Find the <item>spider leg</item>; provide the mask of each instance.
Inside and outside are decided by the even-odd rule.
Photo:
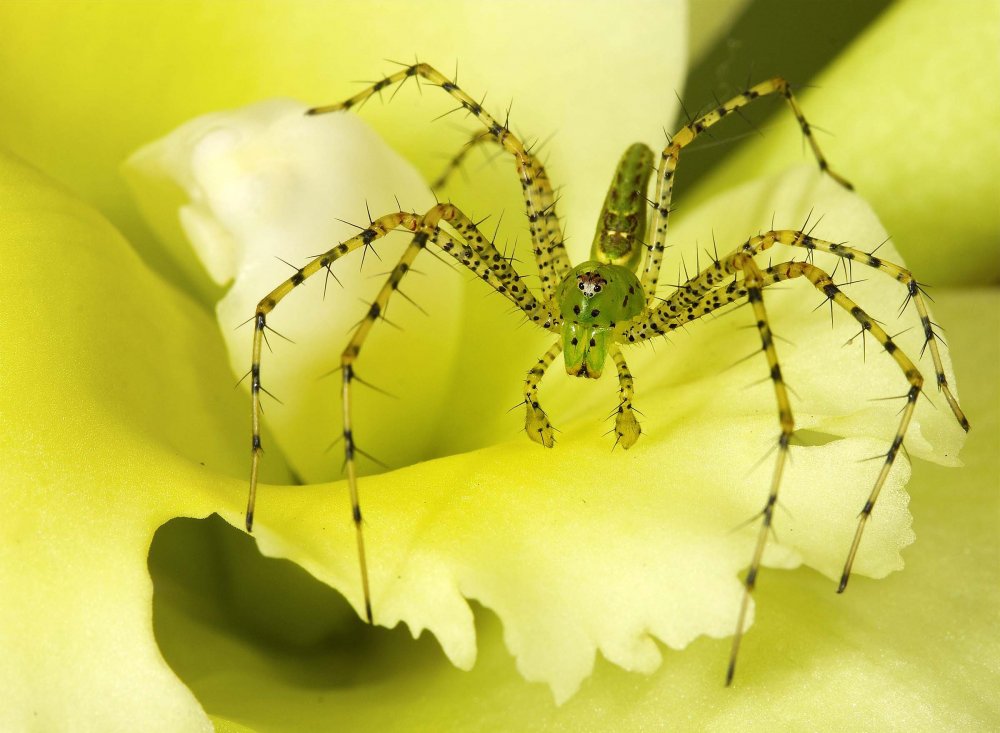
[[[788,262],[769,268],[765,284],[801,277],[807,278],[815,288],[846,311],[860,324],[862,329],[873,336],[896,362],[910,386],[897,430],[886,453],[884,462],[866,502],[859,515],[858,525],[845,562],[838,590],[842,592],[846,587],[866,523],[872,511],[902,445],[920,393],[923,387],[924,379],[917,367],[875,320],[840,290],[825,271],[808,262]]]
[[[819,250],[829,253],[850,262],[858,262],[872,268],[888,274],[905,287],[907,292],[907,303],[912,301],[920,319],[925,341],[925,346],[930,352],[938,387],[944,396],[957,420],[965,431],[969,430],[970,424],[948,384],[933,327],[920,284],[909,270],[864,251],[813,237],[804,232],[796,230],[775,230],[764,234],[761,243],[763,249],[774,243],[779,243],[812,251]]]
[[[516,168],[521,184],[541,283],[543,299],[548,302],[554,298],[555,291],[562,278],[571,267],[564,245],[564,239],[555,209],[556,199],[544,167],[508,127],[506,122],[502,125],[455,83],[428,64],[416,63],[388,76],[366,89],[340,103],[310,109],[307,114],[321,114],[350,109],[391,85],[415,76],[424,78],[443,89],[460,103],[459,109],[464,109],[482,123],[486,129],[483,137],[494,141],[514,157]]]
[[[747,298],[753,309],[756,319],[756,325],[767,360],[778,406],[780,430],[777,456],[767,499],[761,514],[762,520],[750,565],[744,580],[744,592],[741,602],[726,675],[726,686],[731,685],[749,604],[771,527],[783,470],[787,460],[790,440],[794,429],[794,421],[773,338],[763,301],[764,275],[750,255],[741,255],[736,260],[735,265],[742,274]]]
[[[465,159],[472,150],[482,144],[496,140],[487,132],[480,131],[473,134],[470,138],[448,162],[440,174],[430,185],[431,189],[436,192],[444,188],[448,180],[454,172],[460,168]]]
[[[548,448],[554,447],[554,440],[553,429],[544,410],[540,406],[537,393],[540,382],[549,367],[562,351],[562,343],[561,338],[547,351],[543,355],[528,373],[524,388],[524,403],[526,407],[525,430],[530,439]]]
[[[648,304],[653,305],[664,250],[675,173],[681,150],[688,145],[700,134],[727,116],[759,98],[775,94],[783,95],[809,144],[821,170],[847,189],[853,188],[849,182],[830,168],[801,110],[788,82],[784,78],[776,77],[757,84],[682,127],[670,140],[666,148],[662,151],[657,173],[653,215],[650,228],[653,233],[653,240],[647,252],[645,266],[641,280]]]
[[[804,276],[821,292],[850,314],[860,324],[862,329],[872,335],[896,362],[910,385],[898,427],[886,454],[884,463],[866,502],[859,515],[858,525],[843,569],[838,592],[842,592],[846,587],[865,526],[902,445],[920,393],[923,387],[924,379],[917,367],[884,330],[853,301],[840,290],[823,270],[808,262],[787,263],[788,278]]]
[[[701,272],[682,285],[658,307],[644,312],[625,333],[624,341],[636,341],[675,328],[682,323],[702,317],[720,304],[715,301],[726,293],[718,288],[731,277],[736,269],[733,259],[741,253],[754,256],[778,244],[805,249],[809,252],[819,250],[839,257],[849,262],[857,262],[887,274],[906,288],[907,303],[912,302],[919,316],[925,339],[925,346],[930,353],[939,390],[944,396],[957,420],[964,430],[969,431],[969,422],[952,392],[946,376],[933,327],[920,284],[909,270],[864,251],[814,237],[800,230],[773,230],[750,238],[739,247],[736,253],[722,259],[717,259]]]
[[[341,356],[345,465],[357,545],[366,617],[370,624],[373,619],[354,454],[359,453],[352,431],[351,404],[352,383],[358,380],[353,366],[372,327],[385,311],[389,299],[412,266],[413,261],[429,242],[437,245],[521,308],[532,321],[549,329],[552,317],[523,284],[510,264],[476,228],[473,222],[453,205],[439,203],[422,216],[413,213],[399,212],[380,217],[358,235],[334,247],[299,270],[259,302],[254,317],[255,325],[252,351],[251,382],[252,410],[252,445],[251,474],[246,517],[247,532],[252,531],[261,447],[260,432],[260,363],[264,330],[267,316],[281,300],[309,277],[329,267],[339,258],[382,237],[399,227],[415,232],[414,237],[374,299]],[[451,225],[466,242],[461,242],[441,230],[440,223]]]
[[[951,389],[946,376],[933,327],[920,284],[909,270],[864,251],[814,237],[800,230],[772,230],[749,239],[739,248],[739,252],[756,255],[778,244],[804,249],[809,252],[822,251],[851,262],[857,262],[887,274],[906,288],[908,304],[911,300],[920,318],[925,340],[925,346],[930,353],[939,390],[944,396],[957,420],[965,431],[969,430],[969,423]],[[692,321],[707,312],[705,308],[712,302],[703,299],[706,294],[711,292],[734,271],[731,257],[714,262],[707,268],[683,285],[669,298],[652,312]]]
[[[776,230],[748,239],[731,255],[715,261],[697,275],[691,278],[657,308],[645,311],[630,322],[617,338],[621,344],[655,337],[746,297],[753,308],[763,350],[767,356],[778,405],[780,425],[779,452],[768,498],[762,513],[762,525],[747,574],[727,672],[727,685],[732,681],[746,615],[770,529],[781,476],[794,423],[762,297],[763,288],[778,282],[804,276],[818,290],[850,314],[883,348],[896,362],[910,386],[898,426],[885,456],[885,460],[859,516],[858,525],[844,565],[838,592],[845,590],[867,521],[903,444],[924,380],[918,368],[876,321],[839,289],[826,272],[809,262],[786,262],[761,270],[752,258],[777,243],[825,251],[849,260],[856,260],[887,273],[905,285],[919,312],[929,347],[935,347],[934,337],[919,286],[908,271],[858,250],[811,237],[800,231]],[[937,348],[931,348],[939,382],[961,425],[966,428],[968,423],[948,389]]]
[[[346,473],[356,537],[366,617],[369,623],[373,623],[371,599],[363,533],[363,523],[358,490],[355,460],[356,446],[352,429],[351,410],[352,384],[355,378],[354,363],[358,357],[362,346],[373,325],[384,311],[389,299],[421,250],[425,248],[430,234],[429,229],[437,225],[426,217],[419,223],[420,229],[415,235],[374,300],[365,316],[358,325],[353,336],[341,355],[343,432]]]
[[[482,233],[471,219],[452,205],[446,223],[457,231],[460,240],[438,230],[432,240],[444,251],[470,270],[522,310],[530,321],[546,329],[557,328],[559,320],[548,304],[537,299],[526,285],[509,260],[498,251],[489,238]]]
[[[619,403],[616,411],[615,428],[615,445],[620,445],[625,449],[630,448],[638,439],[641,432],[641,427],[634,414],[633,406],[634,390],[633,378],[618,344],[612,343],[608,351],[615,363],[618,372],[619,388]]]
[[[418,226],[420,217],[412,213],[398,212],[378,218],[366,229],[314,259],[274,289],[258,303],[253,320],[255,324],[252,351],[251,377],[252,427],[251,472],[245,523],[248,532],[252,532],[259,464],[262,448],[260,434],[260,393],[262,389],[260,374],[261,352],[267,316],[283,298],[308,278],[320,271],[330,267],[337,259],[380,238],[400,226],[413,230]]]
[[[762,288],[770,284],[799,277],[806,277],[814,287],[845,310],[882,345],[884,350],[895,360],[910,386],[897,430],[886,453],[884,462],[859,516],[858,525],[845,562],[838,591],[842,592],[846,586],[865,526],[902,445],[924,381],[918,369],[885,331],[852,300],[843,294],[823,270],[808,262],[792,262],[779,264],[762,273],[748,254],[736,257],[736,267],[743,272],[747,298],[754,309],[763,348],[767,356],[778,404],[781,427],[778,456],[768,498],[762,513],[762,522],[752,559],[744,583],[744,589],[726,677],[727,686],[732,681],[747,611],[770,530],[783,466],[788,454],[788,444],[794,425],[791,410],[762,300]],[[715,296],[706,296],[706,304],[713,304]]]

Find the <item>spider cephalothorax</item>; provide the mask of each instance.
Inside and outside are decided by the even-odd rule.
[[[614,342],[616,329],[643,310],[640,282],[634,273],[623,266],[592,261],[587,261],[575,267],[565,276],[556,293],[562,325],[561,335],[567,373],[574,376],[597,378],[601,374],[610,342]]]
[[[749,238],[724,257],[718,256],[664,299],[656,295],[665,242],[675,172],[681,151],[708,128],[761,96],[784,97],[823,172],[848,189],[850,185],[830,169],[787,82],[779,77],[763,81],[688,123],[669,139],[654,168],[655,154],[641,142],[629,146],[619,163],[600,214],[589,261],[573,267],[566,253],[553,190],[543,165],[518,138],[452,81],[427,64],[413,64],[380,81],[342,103],[310,110],[309,115],[346,110],[393,84],[417,75],[440,87],[485,126],[448,167],[453,169],[471,146],[489,141],[512,155],[522,189],[540,283],[537,293],[526,287],[509,259],[499,252],[468,215],[452,204],[437,204],[423,214],[399,211],[377,218],[359,234],[321,254],[261,299],[255,313],[251,371],[252,415],[252,462],[246,526],[251,531],[261,449],[260,431],[261,349],[268,314],[295,288],[342,257],[399,228],[413,232],[412,239],[341,354],[345,466],[356,535],[366,618],[373,621],[355,463],[356,448],[351,426],[351,391],[355,376],[353,366],[370,331],[420,252],[431,246],[453,258],[510,301],[531,322],[559,337],[529,371],[524,387],[525,429],[531,439],[547,447],[554,446],[553,429],[538,399],[538,386],[545,372],[562,351],[568,374],[593,378],[599,376],[609,355],[615,364],[619,385],[614,434],[616,445],[629,449],[641,435],[633,408],[633,382],[622,348],[662,336],[734,302],[748,302],[775,394],[779,429],[775,465],[744,587],[726,677],[731,682],[747,612],[770,530],[795,422],[762,294],[769,285],[804,277],[829,301],[843,308],[894,359],[908,387],[898,427],[882,460],[882,467],[862,511],[842,572],[839,590],[845,589],[866,522],[901,448],[925,380],[920,371],[883,328],[837,286],[828,274],[807,259],[764,266],[756,258],[776,245],[821,252],[880,271],[902,285],[918,313],[939,388],[963,429],[969,425],[950,389],[920,285],[908,270],[861,250],[817,238],[800,229],[775,229]],[[650,218],[647,224],[647,186],[654,171],[656,179]]]

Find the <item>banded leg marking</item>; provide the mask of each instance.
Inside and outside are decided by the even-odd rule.
[[[641,433],[641,427],[633,411],[634,385],[633,378],[618,344],[612,343],[608,351],[615,363],[618,375],[619,385],[619,403],[616,409],[615,420],[615,446],[620,445],[625,449],[630,448],[638,439]]]
[[[260,433],[260,393],[262,389],[260,374],[260,364],[263,339],[267,316],[280,301],[311,276],[329,267],[339,258],[382,237],[400,226],[415,231],[422,217],[412,213],[397,212],[376,219],[369,227],[353,237],[339,244],[313,260],[279,285],[259,302],[255,312],[251,372],[252,422],[251,472],[245,521],[247,531],[252,532],[260,456],[262,452]],[[443,209],[444,205],[440,205],[431,210]]]
[[[473,149],[481,145],[496,140],[487,132],[478,132],[474,134],[448,162],[440,174],[430,185],[432,191],[438,192],[443,189],[449,179],[455,171],[459,169],[467,156]]]
[[[925,341],[923,346],[930,352],[938,387],[944,396],[957,420],[967,433],[970,428],[970,424],[949,386],[937,342],[938,338],[934,331],[920,284],[909,270],[868,253],[845,245],[815,238],[801,231],[787,230],[778,230],[767,233],[764,237],[788,246],[800,247],[809,251],[820,250],[841,258],[848,262],[857,262],[881,271],[891,276],[906,288],[907,294],[904,306],[912,300],[920,319]]]
[[[503,257],[467,216],[451,204],[438,204],[422,216],[413,213],[399,212],[378,218],[367,229],[316,258],[285,281],[259,302],[255,315],[255,328],[252,353],[252,446],[251,477],[246,518],[247,532],[252,530],[261,446],[260,433],[260,362],[266,318],[281,300],[309,277],[331,266],[334,261],[398,228],[416,232],[414,237],[371,304],[365,316],[355,329],[351,340],[341,355],[345,461],[367,621],[372,622],[372,611],[355,462],[356,446],[352,430],[351,411],[351,383],[357,379],[353,367],[363,344],[376,320],[384,313],[389,299],[411,267],[417,255],[431,241],[522,309],[530,320],[545,328],[552,328],[555,316],[538,302],[507,259]],[[454,228],[459,238],[453,237],[440,229],[442,222]]]
[[[743,255],[736,260],[736,267],[741,271],[749,302],[756,318],[756,325],[767,360],[778,406],[780,430],[777,455],[767,500],[761,513],[762,519],[750,565],[744,580],[744,592],[742,597],[726,675],[726,686],[732,683],[749,604],[770,530],[784,466],[787,460],[790,440],[794,430],[794,421],[785,383],[782,376],[772,334],[763,301],[764,276],[750,255]]]
[[[761,287],[804,276],[828,299],[834,302],[847,312],[860,324],[862,329],[872,335],[895,361],[910,385],[898,427],[886,455],[886,459],[859,517],[859,523],[844,566],[838,592],[842,592],[846,587],[866,523],[900,449],[916,406],[917,399],[923,388],[924,379],[916,365],[898,346],[877,322],[840,290],[827,273],[813,264],[802,261],[782,263],[761,272]],[[752,294],[745,282],[736,281],[705,295],[692,308],[697,313],[707,313]],[[967,429],[968,423],[959,407],[955,415],[963,429]],[[935,370],[941,370],[939,362],[935,360]],[[674,323],[684,322],[679,319]]]
[[[552,449],[554,445],[553,429],[544,410],[540,406],[537,393],[540,382],[549,367],[562,351],[562,343],[561,338],[547,351],[529,371],[524,387],[524,403],[526,407],[525,430],[530,439]]]
[[[760,561],[772,521],[779,480],[793,424],[791,411],[761,297],[762,290],[770,284],[805,276],[815,288],[846,311],[892,356],[910,385],[899,424],[885,455],[885,460],[859,516],[858,525],[845,561],[838,592],[842,592],[846,587],[866,524],[901,448],[924,381],[916,365],[869,315],[838,288],[826,272],[809,262],[785,262],[762,271],[753,261],[753,257],[776,243],[825,251],[848,260],[855,260],[891,275],[907,287],[907,300],[913,300],[924,325],[925,338],[932,355],[939,382],[960,424],[967,429],[968,422],[948,389],[928,316],[919,286],[907,270],[855,249],[813,238],[800,231],[780,230],[751,238],[733,254],[711,265],[683,286],[673,298],[658,309],[655,318],[647,317],[624,332],[627,340],[639,340],[657,336],[746,296],[754,309],[763,348],[767,355],[778,402],[782,432],[779,444],[780,453],[754,554],[745,581],[745,590],[727,672],[727,685],[731,682],[751,594],[759,571]],[[743,278],[727,279],[729,275],[742,272]]]
[[[634,341],[662,334],[684,323],[701,317],[724,303],[714,303],[712,293],[720,293],[720,286],[729,280],[736,270],[735,259],[743,255],[754,256],[771,248],[775,243],[804,249],[808,252],[823,251],[849,262],[857,262],[885,273],[903,285],[907,292],[905,305],[912,301],[920,319],[925,341],[925,348],[930,352],[937,384],[957,420],[965,431],[969,431],[969,422],[952,392],[945,373],[937,341],[920,284],[909,270],[868,253],[842,244],[816,238],[801,230],[773,230],[749,239],[732,254],[715,262],[684,284],[670,297],[641,320],[633,323],[625,333],[626,341]]]
[[[648,303],[651,307],[654,301],[665,244],[674,177],[681,150],[690,143],[701,133],[732,113],[749,104],[756,99],[778,93],[785,98],[811,148],[821,170],[847,189],[853,189],[850,183],[830,168],[800,108],[788,82],[782,78],[776,77],[757,84],[681,128],[672,138],[661,154],[654,199],[655,203],[651,226],[653,241],[647,253],[645,266],[641,280]]]
[[[508,259],[500,253],[490,239],[483,234],[472,220],[457,209],[448,223],[459,235],[460,241],[442,232],[439,247],[471,270],[525,313],[529,321],[550,330],[560,320],[546,302],[540,302],[525,284]]]
[[[846,587],[867,520],[870,515],[897,456],[903,445],[904,438],[916,407],[916,402],[923,387],[924,379],[917,367],[884,330],[853,301],[840,290],[823,270],[809,263],[798,262],[789,264],[789,277],[804,276],[823,294],[849,313],[860,324],[862,329],[872,335],[895,361],[909,384],[906,400],[896,432],[888,449],[881,469],[867,500],[859,515],[858,525],[847,556],[838,588],[838,593],[843,592]]]
[[[351,410],[351,385],[355,378],[353,366],[359,355],[362,347],[374,324],[384,312],[392,293],[396,291],[402,278],[409,272],[417,255],[426,247],[431,232],[438,224],[428,216],[424,218],[420,228],[383,285],[341,355],[343,430],[346,471],[359,561],[366,617],[369,623],[373,623],[373,616],[363,533],[363,520],[360,507],[355,460],[356,447],[352,429]]]
[[[563,276],[571,269],[555,207],[556,199],[544,167],[509,129],[506,123],[502,125],[476,101],[449,79],[428,64],[419,63],[404,68],[340,103],[312,108],[306,113],[313,115],[351,109],[391,85],[416,76],[424,78],[446,91],[485,126],[487,135],[513,156],[521,185],[545,302],[552,300],[556,289]]]
[[[902,411],[899,424],[886,453],[883,465],[866,502],[859,515],[858,525],[844,565],[838,591],[842,592],[846,587],[867,521],[901,448],[920,393],[923,387],[924,379],[919,370],[913,362],[872,318],[850,298],[843,293],[823,270],[808,262],[789,262],[770,268],[769,278],[774,282],[805,276],[815,288],[846,311],[860,324],[862,329],[872,335],[895,361],[909,384],[905,405]]]

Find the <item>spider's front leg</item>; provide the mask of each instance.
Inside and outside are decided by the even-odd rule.
[[[614,343],[608,350],[616,365],[619,382],[619,403],[615,412],[615,446],[620,445],[625,449],[630,448],[638,439],[641,433],[641,428],[635,416],[633,407],[634,389],[633,378],[618,344]]]
[[[360,105],[385,88],[413,77],[425,79],[442,89],[459,102],[460,108],[472,115],[485,127],[485,131],[473,138],[469,147],[492,140],[513,157],[522,189],[541,285],[543,299],[549,302],[565,273],[571,268],[556,210],[556,198],[544,166],[509,128],[506,121],[502,124],[485,110],[482,105],[446,76],[427,63],[416,63],[388,76],[340,103],[312,108],[307,114],[323,114],[347,110]],[[467,148],[452,161],[445,175],[458,165]]]
[[[327,251],[299,270],[260,301],[254,316],[255,325],[252,349],[251,384],[252,410],[252,455],[250,484],[246,514],[246,530],[252,532],[260,456],[262,452],[260,436],[261,351],[267,316],[280,301],[314,274],[331,267],[333,262],[359,247],[366,246],[401,226],[417,233],[356,330],[351,341],[342,354],[343,432],[346,470],[358,555],[366,618],[370,624],[373,619],[355,461],[357,450],[351,427],[351,386],[356,377],[353,366],[366,336],[383,311],[389,297],[396,289],[419,251],[424,248],[429,235],[428,226],[432,231],[441,219],[450,215],[454,207],[439,204],[422,216],[405,212],[399,212],[378,218],[359,234]]]
[[[366,618],[371,623],[373,618],[356,468],[356,455],[361,453],[352,430],[352,389],[354,381],[360,381],[354,365],[375,322],[383,316],[388,303],[420,252],[430,244],[437,246],[517,306],[530,321],[548,330],[556,318],[524,285],[519,275],[468,217],[451,204],[437,204],[422,216],[414,213],[399,212],[378,218],[367,229],[316,258],[263,298],[257,306],[252,354],[252,462],[246,521],[247,530],[252,531],[261,447],[260,432],[260,357],[267,316],[281,300],[314,274],[330,267],[337,259],[384,236],[399,226],[414,233],[414,237],[374,299],[341,355],[344,454],[353,523],[355,530]],[[447,224],[459,234],[457,238],[443,231],[440,224]]]
[[[622,337],[623,343],[633,343],[659,337],[691,321],[709,314],[724,306],[746,298],[753,310],[762,350],[765,354],[778,408],[779,433],[776,459],[767,498],[760,514],[761,524],[747,572],[726,674],[726,686],[732,683],[748,610],[769,535],[794,426],[794,418],[763,299],[764,287],[792,276],[773,267],[763,272],[753,260],[753,251],[745,245],[730,255],[715,262],[680,287],[674,296],[653,309],[645,309],[630,321]],[[729,277],[729,285],[722,286]]]
[[[252,420],[251,472],[245,520],[246,531],[252,532],[253,528],[257,484],[260,458],[263,452],[260,434],[261,422],[261,407],[260,394],[264,389],[261,380],[261,357],[268,315],[274,310],[278,303],[311,276],[330,267],[339,258],[384,236],[401,225],[414,231],[417,227],[420,217],[409,212],[398,212],[377,218],[369,227],[353,237],[341,243],[313,260],[275,288],[258,303],[253,319],[254,329],[250,375],[251,379]]]
[[[563,350],[561,339],[555,343],[538,361],[535,366],[530,369],[524,386],[524,403],[526,408],[525,431],[530,439],[548,448],[554,447],[554,439],[553,430],[546,413],[540,406],[538,398],[538,390],[539,384],[547,369]]]

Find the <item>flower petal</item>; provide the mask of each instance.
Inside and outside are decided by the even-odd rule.
[[[5,258],[0,277],[11,317],[5,318],[0,417],[4,426],[2,500],[6,516],[0,548],[0,580],[10,601],[0,606],[0,642],[5,650],[0,672],[5,693],[0,726],[7,730],[57,729],[72,719],[84,730],[209,730],[209,724],[195,699],[163,661],[153,637],[150,610],[152,587],[144,559],[155,529],[170,517],[209,515],[235,485],[219,477],[244,473],[245,454],[232,439],[242,422],[238,396],[223,365],[223,352],[204,313],[153,276],[106,221],[24,164],[3,153],[0,157],[0,243]],[[273,479],[284,476],[275,463]]]

